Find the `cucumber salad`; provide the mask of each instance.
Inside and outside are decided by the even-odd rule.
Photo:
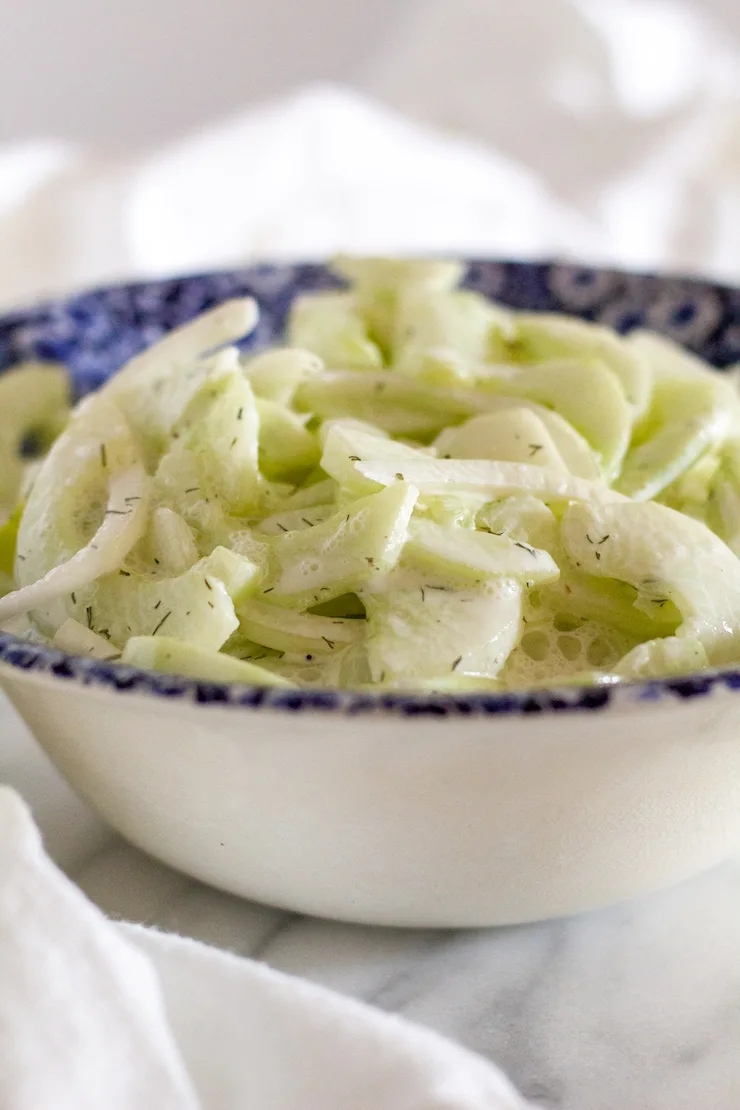
[[[607,328],[565,316],[510,311],[459,285],[465,267],[450,261],[339,258],[334,265],[349,287],[299,296],[292,305],[283,345],[244,353],[235,345],[254,330],[259,310],[251,298],[230,301],[184,325],[129,362],[102,389],[71,408],[68,377],[61,366],[27,363],[0,376],[0,627],[75,653],[215,681],[367,689],[492,690],[677,675],[740,661],[740,399],[731,374],[720,373],[670,341],[643,330],[624,338]]]

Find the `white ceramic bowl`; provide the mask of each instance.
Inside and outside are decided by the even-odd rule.
[[[709,867],[740,846],[740,672],[730,671],[621,687],[498,695],[406,695],[232,687],[152,674],[113,664],[75,658],[0,634],[0,683],[62,772],[123,836],[173,866],[229,891],[303,912],[360,922],[415,926],[478,926],[525,921],[594,908],[658,888]],[[87,294],[68,305],[39,308],[0,324],[0,348],[16,359],[26,354],[63,356],[83,386],[99,380],[152,334],[234,292],[255,291],[264,307],[263,337],[276,331],[293,292],[328,281],[321,267],[282,267]],[[740,359],[732,294],[714,287],[551,266],[481,263],[471,270],[471,283],[517,306],[575,311],[615,322],[617,310],[692,341],[685,321],[694,320],[693,344],[719,364]]]
[[[97,672],[86,685],[83,667],[66,680],[2,665],[0,680],[21,714],[69,781],[130,841],[173,866],[223,889],[298,911],[361,922],[421,926],[471,926],[518,922],[590,909],[660,887],[711,866],[740,845],[740,747],[737,696],[717,685],[711,694],[687,697],[665,692],[654,701],[641,701],[639,690],[607,691],[607,703],[575,708],[526,712],[527,700],[497,714],[494,699],[466,714],[457,699],[426,699],[417,716],[410,701],[385,708],[354,698],[320,698],[275,696],[233,691],[235,704],[199,700],[193,685],[168,682],[137,677],[129,691]]]

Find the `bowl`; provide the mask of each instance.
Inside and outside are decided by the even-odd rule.
[[[293,910],[348,921],[400,926],[463,927],[523,922],[593,909],[657,889],[716,864],[740,846],[740,670],[724,669],[686,677],[614,686],[506,693],[417,694],[260,688],[201,682],[73,656],[2,633],[0,637],[0,683],[64,776],[129,841],[176,868],[224,890]],[[322,265],[284,265],[108,288],[14,313],[0,321],[0,366],[31,357],[62,359],[71,370],[79,393],[95,387],[134,353],[167,330],[228,297],[251,293],[262,308],[256,343],[278,336],[295,293],[335,284]],[[567,312],[619,328],[647,325],[683,342],[719,367],[740,360],[740,292],[699,281],[630,274],[558,264],[473,261],[466,284],[516,308]]]

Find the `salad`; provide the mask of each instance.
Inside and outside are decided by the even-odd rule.
[[[688,672],[740,661],[740,401],[733,381],[666,339],[645,331],[622,338],[609,329],[568,317],[511,311],[459,286],[464,267],[451,261],[339,258],[334,265],[348,289],[303,295],[293,303],[283,346],[243,354],[235,344],[254,330],[258,306],[249,298],[228,302],[176,330],[124,366],[102,389],[71,408],[68,378],[62,367],[33,363],[0,376],[0,626],[75,653],[205,679],[276,685],[444,690],[497,690],[548,684],[610,682]]]

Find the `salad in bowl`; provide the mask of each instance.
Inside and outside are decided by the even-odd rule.
[[[464,267],[456,262],[339,258],[334,266],[349,288],[308,293],[293,301],[284,338],[261,350],[238,348],[259,322],[253,298],[232,299],[179,328],[128,362],[103,388],[70,409],[65,370],[44,363],[18,367],[0,378],[4,523],[0,532],[1,624],[74,653],[217,681],[362,689],[506,690],[539,685],[596,684],[687,673],[740,660],[740,399],[731,374],[721,373],[666,338],[641,329],[625,337],[606,327],[565,315],[515,311],[459,286]],[[23,465],[28,443],[48,454]]]

